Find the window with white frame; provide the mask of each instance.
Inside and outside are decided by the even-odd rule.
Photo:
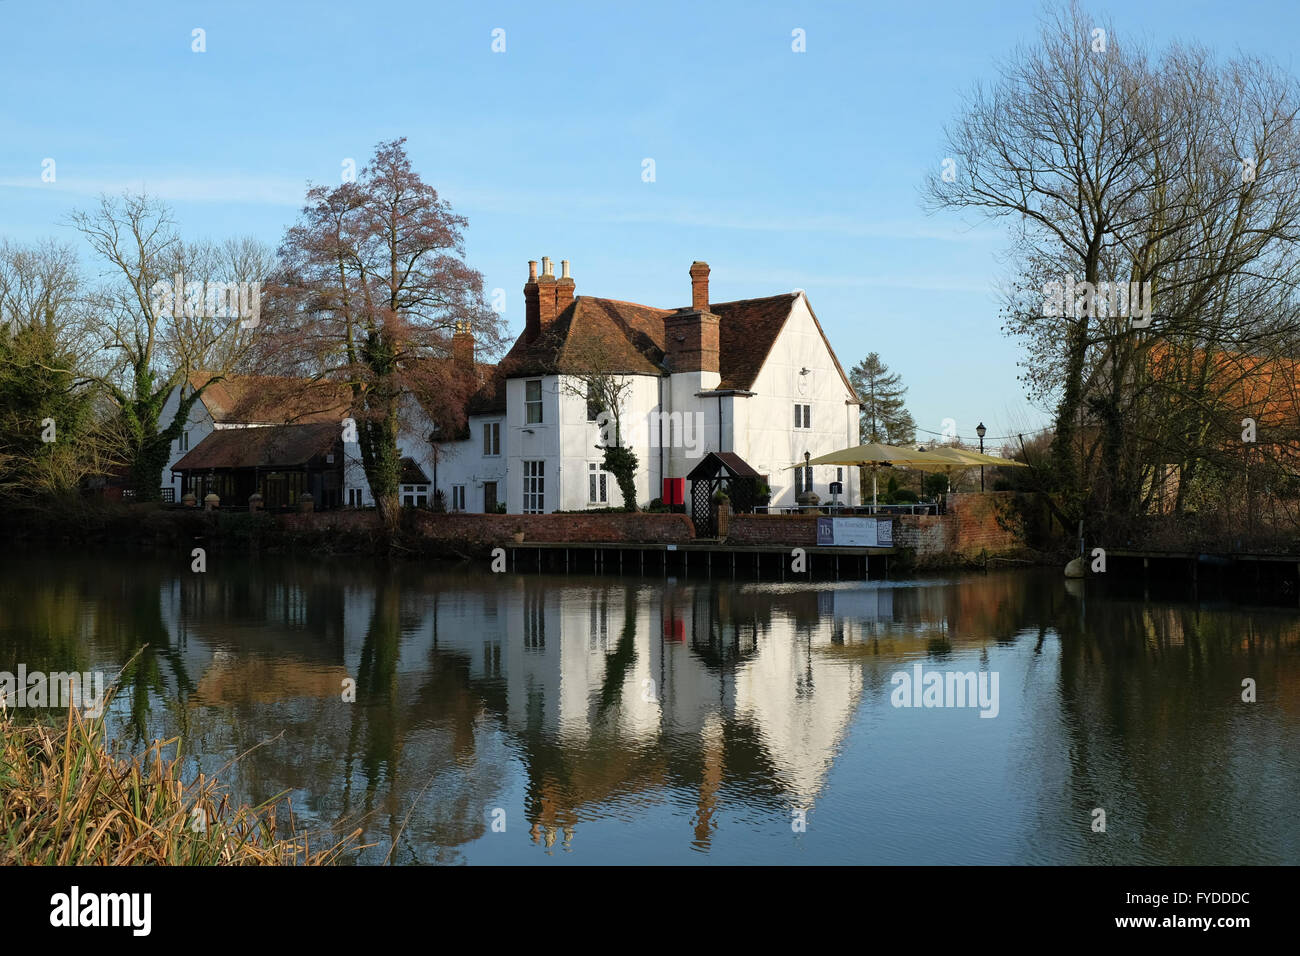
[[[807,404],[794,404],[794,427],[806,429],[811,428],[811,405]]]
[[[607,503],[607,473],[602,471],[599,464],[592,462],[589,466],[589,503]]]
[[[401,485],[402,503],[403,507],[427,507],[429,486],[425,484]]]
[[[483,424],[483,455],[489,457],[500,456],[500,422],[488,422]]]
[[[544,461],[523,461],[524,470],[523,481],[523,513],[544,513]]]
[[[182,452],[188,451],[190,447],[188,430],[183,430],[178,439],[178,450]]]
[[[541,379],[527,380],[525,384],[525,407],[526,413],[525,424],[538,424],[543,422],[542,395],[542,384]]]
[[[466,485],[452,485],[452,511],[465,511],[465,505]]]

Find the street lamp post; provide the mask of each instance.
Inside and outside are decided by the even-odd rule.
[[[984,454],[984,438],[986,434],[986,428],[982,422],[977,425],[976,432],[979,438],[980,448],[980,453]],[[981,492],[985,491],[984,476],[984,468],[982,464],[980,468],[981,488]]]

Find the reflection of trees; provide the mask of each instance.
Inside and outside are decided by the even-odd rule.
[[[1077,613],[1060,615],[1060,693],[1064,722],[1070,728],[1069,767],[1074,813],[1084,821],[1094,807],[1108,808],[1108,839],[1086,842],[1081,862],[1098,863],[1136,859],[1159,863],[1254,863],[1294,861],[1298,848],[1277,846],[1277,833],[1266,813],[1240,813],[1242,804],[1289,805],[1300,781],[1278,771],[1288,765],[1286,744],[1261,732],[1256,721],[1283,702],[1298,680],[1294,654],[1300,646],[1300,625],[1292,614],[1272,610],[1224,608],[1209,612],[1191,605],[1095,599],[1088,602],[1086,632]],[[1262,691],[1257,705],[1241,702],[1241,678],[1254,677]]]

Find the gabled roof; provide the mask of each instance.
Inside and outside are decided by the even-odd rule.
[[[684,309],[660,309],[624,301],[580,295],[530,344],[521,335],[501,364],[504,378],[544,374],[573,374],[585,371],[584,357],[598,353],[607,371],[629,374],[664,375],[665,339],[664,320]],[[710,304],[710,312],[719,317],[719,390],[751,390],[788,320],[800,293],[784,293],[773,296]],[[849,393],[853,389],[810,306],[809,312]]]
[[[215,422],[243,424],[298,424],[337,423],[348,414],[352,398],[346,386],[333,382],[290,377],[228,374],[206,386],[200,399]],[[190,375],[189,386],[196,390],[210,381],[216,373],[196,372]]]
[[[217,430],[212,432],[173,466],[172,471],[183,471],[213,469],[299,467],[331,452],[342,436],[339,422],[319,424],[268,426]]]
[[[400,476],[399,483],[403,485],[428,485],[431,481],[413,457],[408,456],[402,458],[400,464]]]
[[[730,477],[762,477],[742,458],[734,452],[709,452],[688,474],[688,479],[695,481],[716,477],[720,472],[724,472]]]

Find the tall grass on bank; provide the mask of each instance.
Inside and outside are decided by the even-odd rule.
[[[0,715],[0,864],[69,865],[324,865],[336,862],[360,831],[324,850],[314,850],[305,837],[277,835],[276,812],[284,794],[257,806],[235,805],[215,780],[201,775],[190,787],[180,782],[180,757],[165,758],[164,751],[178,740],[156,741],[144,754],[129,758],[117,757],[107,749],[103,719],[87,719],[75,708],[69,708],[65,729],[17,723],[8,711]]]

